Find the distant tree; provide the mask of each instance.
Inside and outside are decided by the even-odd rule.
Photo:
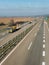
[[[6,25],[2,22],[1,21],[0,26]]]

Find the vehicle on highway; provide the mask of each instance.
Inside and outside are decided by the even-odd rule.
[[[22,27],[23,27],[29,23],[30,24],[33,22],[17,22],[13,24],[8,26],[8,29],[7,29],[9,33],[11,33],[21,28]]]
[[[13,25],[8,27],[8,32],[11,33],[21,28],[21,25],[17,24]]]

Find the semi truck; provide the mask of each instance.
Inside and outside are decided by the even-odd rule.
[[[16,24],[16,25],[9,26],[8,28],[8,32],[11,33],[15,31],[16,30],[20,29],[21,27],[21,25],[20,24]]]

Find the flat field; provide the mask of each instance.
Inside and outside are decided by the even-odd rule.
[[[5,17],[1,17],[3,18],[0,18],[0,23],[3,22],[6,24],[9,24],[7,23],[11,21],[9,20],[14,20],[14,22],[25,21],[32,21],[34,19],[30,17],[7,17],[9,18]]]

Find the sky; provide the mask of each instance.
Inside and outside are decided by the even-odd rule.
[[[42,15],[49,14],[49,0],[0,0],[0,16],[29,16]]]

